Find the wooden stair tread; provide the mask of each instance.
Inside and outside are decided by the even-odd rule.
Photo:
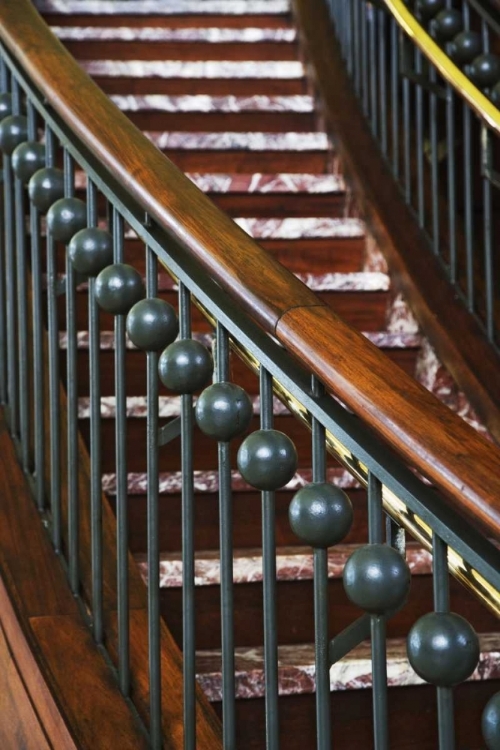
[[[276,577],[278,581],[313,581],[313,553],[310,547],[301,546],[276,548]],[[263,563],[262,550],[258,548],[233,550],[233,584],[263,582]],[[195,552],[195,586],[220,586],[220,554],[218,550],[210,550]],[[160,559],[160,588],[181,588],[183,583],[183,568],[181,552],[163,552]],[[340,544],[328,550],[328,578],[341,578],[346,563],[351,554],[362,545],[356,544]],[[413,575],[429,575],[432,571],[432,556],[417,544],[408,544],[406,554],[406,559]],[[147,583],[147,556],[139,553],[135,558],[144,581]]]
[[[278,647],[279,694],[283,696],[301,693],[312,693],[315,689],[314,645],[310,644],[295,644]],[[330,671],[330,691],[354,690],[371,687],[371,650],[369,642],[363,642],[346,657],[333,665]],[[235,654],[236,697],[241,699],[263,697],[265,689],[264,668],[264,652],[262,647],[236,647]],[[395,638],[387,640],[388,687],[402,687],[425,684],[408,663],[406,652],[406,639]],[[222,695],[221,654],[220,649],[197,651],[197,679],[210,702],[220,702]],[[500,653],[500,637],[498,633],[485,633],[479,635],[481,649],[479,665],[469,680],[474,681],[498,679],[500,675],[499,661]]]

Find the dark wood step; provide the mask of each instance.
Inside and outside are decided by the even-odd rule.
[[[176,77],[166,78],[144,76],[140,78],[124,77],[108,77],[94,74],[93,79],[102,90],[109,95],[117,94],[122,95],[146,95],[153,94],[170,96],[183,94],[187,91],[194,95],[199,94],[211,96],[222,96],[231,95],[246,96],[265,95],[269,96],[284,95],[302,95],[308,93],[307,85],[304,79],[280,79],[248,78],[231,79],[223,78],[192,78],[188,79]]]
[[[247,545],[258,547],[262,542],[261,507],[261,494],[254,490],[239,491],[235,489],[233,493],[233,528],[234,544],[240,547]],[[218,492],[197,491],[195,501],[195,517],[194,536],[196,549],[218,550],[220,542],[219,535]],[[159,542],[162,550],[173,552],[181,548],[182,520],[182,507],[180,489],[172,493],[161,492],[159,504]],[[135,474],[135,490],[132,494],[133,483],[130,485],[127,505],[129,516],[129,542],[131,551],[138,554],[146,552],[146,518],[146,497],[144,488],[145,474]],[[282,546],[299,544],[299,541],[291,529],[288,518],[288,508],[296,489],[285,488],[276,492],[276,518],[275,529],[277,543]],[[360,543],[367,538],[366,503],[366,492],[361,489],[348,489],[347,492],[353,505],[354,513],[353,526],[345,541],[351,543]],[[198,473],[194,480],[198,484],[204,480],[209,487],[213,484],[214,472]],[[105,487],[112,484],[114,475],[104,475],[103,480]],[[115,508],[115,494],[108,494],[111,504]],[[160,487],[164,484],[160,478]]]
[[[435,750],[438,746],[438,722],[436,704],[436,690],[433,686],[423,685],[410,687],[391,687],[388,694],[390,747],[395,750]],[[361,689],[331,692],[330,711],[336,750],[356,750],[373,747],[373,698],[371,689],[360,684]],[[462,683],[454,689],[456,731],[460,741],[459,747],[463,750],[477,750],[484,747],[481,731],[481,714],[490,697],[500,689],[500,679]],[[311,694],[302,695],[298,689],[296,694],[280,698],[279,702],[281,746],[287,750],[303,750],[315,747],[317,734],[315,696]],[[237,734],[236,739],[238,750],[261,750],[265,745],[265,707],[264,698],[249,700],[236,701]],[[213,703],[218,715],[222,718],[221,703]]]
[[[276,593],[277,619],[277,633],[279,645],[308,643],[314,641],[313,589],[310,581],[278,581]],[[246,583],[234,586],[234,621],[236,646],[246,647],[263,642],[263,595],[261,583]],[[219,649],[221,642],[220,625],[220,591],[218,586],[196,587],[195,597],[196,617],[196,644],[199,649]],[[432,587],[432,576],[418,575],[412,577],[411,588],[408,600],[400,612],[387,622],[388,637],[405,638],[416,619],[433,610]],[[451,601],[451,610],[465,617],[480,632],[495,632],[498,625],[496,617],[485,609],[482,603],[453,579],[450,583]],[[341,579],[330,579],[328,585],[329,629],[333,633],[338,633],[361,615],[362,611],[348,601]],[[164,588],[160,593],[162,613],[177,642],[182,643],[182,589]]]
[[[260,111],[253,111],[237,112],[231,111],[209,112],[199,111],[177,112],[154,111],[126,111],[127,116],[141,130],[150,129],[168,131],[190,131],[194,129],[223,133],[229,130],[239,132],[246,132],[255,131],[260,128],[270,132],[282,132],[286,130],[296,132],[308,132],[316,128],[316,116],[314,112]]]
[[[384,351],[391,360],[414,377],[416,359],[420,346],[420,337],[413,334],[391,334],[384,332],[374,332],[366,335]],[[126,393],[130,396],[140,396],[145,393],[146,383],[146,356],[137,349],[129,349],[127,353],[126,378]],[[101,337],[101,352],[101,392],[103,396],[114,395],[114,334],[109,331],[103,333]],[[252,394],[258,393],[258,379],[236,355],[231,355],[230,377]],[[88,335],[83,330],[79,337],[78,366],[79,395],[88,395],[89,381]],[[61,333],[62,347],[60,361],[63,378],[65,375],[66,353],[66,342],[65,335]],[[200,339],[211,348],[212,336],[204,336]],[[166,389],[161,388],[161,393],[167,393]]]
[[[294,61],[298,59],[298,46],[296,42],[267,42],[245,43],[241,41],[233,42],[206,42],[186,39],[185,41],[141,41],[127,40],[119,41],[111,40],[97,41],[82,39],[83,40],[64,41],[64,45],[77,60],[94,60],[98,59],[115,60],[230,60],[251,61],[255,60],[268,61]]]

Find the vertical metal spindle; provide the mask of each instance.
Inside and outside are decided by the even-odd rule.
[[[421,84],[417,82],[415,96],[416,118],[416,145],[417,167],[417,200],[419,224],[423,228],[425,224],[424,182],[424,153],[423,102],[423,89]],[[422,52],[417,48],[415,48],[415,68],[418,76],[422,77]]]
[[[49,367],[49,405],[50,459],[50,499],[52,530],[52,541],[56,551],[60,551],[61,547],[61,470],[60,466],[61,446],[59,352],[59,334],[57,300],[57,266],[55,242],[47,225],[46,236],[47,270],[48,341]],[[55,136],[47,124],[45,137],[46,153],[46,164],[50,167],[54,165],[55,157]]]
[[[234,631],[233,563],[233,525],[230,450],[230,442],[218,442],[219,474],[220,553],[221,577],[221,609],[222,643],[223,695],[223,745],[230,750],[236,747],[235,704],[235,690]],[[227,332],[221,324],[217,322],[216,347],[217,380],[222,382],[229,380],[229,341]]]
[[[400,49],[398,35],[398,28],[395,20],[391,15],[390,22],[391,74],[391,88],[392,152],[392,171],[395,178],[399,177],[400,166],[399,145],[399,104],[400,76],[399,65]]]
[[[45,371],[43,359],[43,305],[42,272],[40,241],[40,223],[38,209],[30,202],[31,275],[32,287],[32,326],[33,348],[33,394],[34,416],[34,462],[35,500],[39,511],[45,510],[45,419],[44,415],[45,387]],[[35,141],[37,137],[36,118],[34,107],[28,103],[28,139]]]
[[[455,94],[453,89],[449,84],[446,88],[446,97],[447,167],[448,191],[448,222],[449,244],[449,271],[450,281],[454,284],[457,280],[457,234],[456,183],[455,146]]]
[[[17,339],[16,269],[15,242],[15,218],[13,173],[10,157],[4,154],[3,159],[4,193],[5,245],[5,274],[6,296],[6,309],[7,319],[6,324],[7,334],[6,338],[8,355],[7,362],[7,403],[8,407],[7,414],[11,432],[14,436],[18,436],[19,426],[18,397],[18,362]]]
[[[380,117],[380,125],[381,145],[384,156],[388,155],[388,136],[387,113],[387,60],[386,29],[387,13],[382,9],[376,10],[378,23],[379,57],[378,63],[379,71],[379,87],[380,93],[379,97]]]
[[[147,351],[147,552],[148,574],[148,617],[149,663],[150,713],[150,742],[153,750],[160,750],[162,743],[161,712],[161,633],[160,606],[160,588],[159,571],[160,565],[159,532],[159,415],[158,352]],[[157,257],[151,249],[146,248],[146,289],[148,297],[155,297],[157,293]]]
[[[437,95],[431,90],[430,97],[429,117],[430,135],[431,182],[432,212],[432,241],[433,251],[437,256],[440,252],[440,240],[439,233],[440,229],[439,214],[439,171],[438,148],[438,102]],[[430,75],[431,86],[436,84],[437,79],[436,70],[431,64]]]
[[[6,327],[7,313],[7,298],[5,285],[6,271],[6,252],[5,231],[0,232],[0,339],[0,402],[6,406],[7,402],[7,333]],[[8,87],[8,76],[5,61],[0,57],[0,92],[3,94],[7,93]],[[5,210],[4,201],[5,189],[3,169],[2,163],[2,182],[0,188],[1,192],[0,203],[0,226],[5,228]]]
[[[354,46],[353,63],[354,61],[353,70],[354,86],[356,94],[359,98],[361,95],[361,61],[360,46],[361,42],[360,35],[360,24],[361,4],[361,0],[353,0],[353,32]]]
[[[375,750],[387,750],[389,745],[388,730],[387,685],[386,634],[386,621],[384,615],[371,615],[370,621],[371,631],[373,698],[374,744]],[[370,471],[368,479],[368,510],[369,544],[381,544],[383,540],[384,527],[383,520],[382,495],[382,486],[380,480]]]
[[[369,107],[370,103],[369,98],[369,82],[368,65],[367,22],[368,24],[366,2],[362,0],[360,10],[361,15],[360,22],[361,64],[361,100],[364,114],[368,117],[369,115]]]
[[[97,644],[103,641],[103,579],[102,575],[103,555],[102,524],[101,443],[101,399],[100,376],[100,341],[99,308],[95,293],[95,278],[90,276],[88,286],[89,328],[89,373],[90,385],[89,390],[90,412],[90,484],[92,596],[93,633]],[[97,189],[92,180],[87,176],[87,223],[89,227],[97,227]]]
[[[278,650],[276,620],[276,552],[275,529],[275,492],[266,490],[262,492],[262,531],[264,622],[264,644],[265,678],[266,695],[265,699],[266,711],[266,750],[278,750],[279,746],[278,676]],[[271,429],[273,425],[273,404],[272,377],[261,364],[260,371],[260,391],[261,429]]]
[[[328,618],[328,550],[324,548],[314,548],[314,611],[315,645],[316,706],[317,742],[317,750],[331,750],[330,685],[329,637]],[[326,463],[325,428],[317,419],[313,418],[312,425],[312,462],[313,482],[323,484],[326,480]],[[314,396],[319,398],[324,392],[323,385],[313,376],[312,381],[312,391]]]
[[[127,434],[126,391],[126,339],[125,335],[126,315],[119,314],[114,317],[115,351],[115,448],[117,541],[117,595],[118,617],[118,668],[120,689],[123,695],[128,696],[130,687],[129,626],[128,538],[128,512],[127,508],[128,492],[127,458],[126,454]],[[124,263],[124,221],[118,210],[114,208],[112,225],[113,239],[113,257],[115,263]]]
[[[377,97],[377,86],[380,73],[378,69],[377,40],[377,16],[375,8],[372,5],[366,8],[367,16],[367,22],[369,25],[369,31],[368,35],[369,43],[369,61],[370,97],[371,101],[370,108],[370,119],[372,132],[377,139],[379,134],[378,121],[378,108],[383,106],[384,102]]]
[[[66,316],[67,346],[67,452],[68,470],[67,474],[68,488],[68,562],[70,583],[73,593],[77,595],[79,588],[79,502],[78,479],[79,452],[78,447],[78,385],[76,301],[76,276],[67,248],[66,253]],[[74,196],[74,162],[67,149],[64,149],[64,189],[65,197],[70,198]]]
[[[196,648],[195,629],[195,557],[194,534],[195,510],[193,472],[194,468],[193,455],[193,396],[189,394],[181,394],[181,445],[182,477],[182,550],[183,572],[183,645],[184,693],[184,750],[193,750],[196,746],[196,675],[195,652]],[[179,330],[181,339],[190,339],[192,331],[191,320],[191,294],[184,284],[179,283]]]
[[[474,312],[475,306],[474,261],[474,247],[473,243],[474,239],[473,218],[473,186],[474,182],[473,167],[472,140],[471,128],[472,122],[472,113],[467,102],[463,102],[463,131],[464,153],[464,215],[465,235],[466,257],[466,288],[467,306],[470,312]]]
[[[21,459],[23,470],[28,473],[30,467],[29,410],[28,363],[28,311],[27,288],[27,267],[26,256],[27,250],[26,227],[25,189],[21,180],[15,177],[14,186],[16,253],[15,267],[16,272],[17,312],[17,327],[18,343],[17,341],[19,388],[19,434],[21,446]],[[21,114],[21,91],[17,80],[13,78],[12,89],[13,113],[17,115]]]
[[[433,596],[435,612],[449,612],[449,584],[447,558],[447,545],[434,532],[433,539]],[[438,730],[439,738],[439,750],[454,750],[455,746],[454,711],[453,692],[451,687],[437,687]]]
[[[491,133],[486,126],[482,124],[481,135],[481,144],[483,168],[483,220],[484,242],[484,267],[485,281],[486,331],[489,341],[493,342],[495,337],[494,314],[494,277],[493,254],[493,240],[492,193],[492,187],[488,173],[491,168],[492,160],[492,154]]]
[[[403,79],[403,118],[404,140],[404,177],[405,199],[408,205],[411,205],[412,201],[411,176],[411,128],[410,115],[411,111],[410,98],[410,82],[406,74]],[[408,51],[406,38],[400,33],[400,41],[405,68],[408,66]]]

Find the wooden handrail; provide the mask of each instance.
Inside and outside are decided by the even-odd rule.
[[[338,397],[397,452],[450,498],[455,508],[470,517],[492,535],[500,539],[500,449],[490,444],[412,379],[390,363],[379,350],[345,324],[308,289],[263,250],[216,207],[118,111],[103,92],[99,90],[54,37],[28,0],[5,1],[0,4],[0,38],[56,112],[62,117],[80,141],[96,156],[111,179],[120,183],[156,223],[169,233],[240,306],[267,331],[274,335]]]

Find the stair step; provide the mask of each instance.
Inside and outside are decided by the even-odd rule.
[[[90,76],[104,77],[151,78],[181,78],[186,79],[209,78],[242,79],[248,78],[277,79],[301,79],[304,75],[304,69],[302,63],[295,61],[241,61],[227,60],[223,61],[203,60],[198,61],[168,60],[81,60],[80,64]]]
[[[230,130],[248,132],[259,127],[271,132],[293,131],[304,132],[314,130],[316,119],[313,98],[307,95],[289,96],[259,96],[241,97],[230,95],[223,97],[215,97],[200,95],[170,96],[152,95],[139,96],[131,95],[112,95],[111,99],[132,121],[139,129],[150,128],[154,130],[191,130],[194,124],[203,122],[203,128],[214,133]]]
[[[298,546],[276,548],[276,577],[278,581],[313,581],[314,557],[311,548]],[[240,584],[261,582],[263,578],[263,560],[261,548],[249,549],[234,549],[233,556],[233,584]],[[195,556],[195,586],[219,586],[221,581],[220,555],[218,550],[198,551]],[[180,553],[161,553],[160,564],[160,588],[180,588],[183,584],[183,566]],[[328,578],[341,578],[345,564],[351,555],[361,545],[340,544],[328,550]],[[412,544],[407,546],[406,559],[413,575],[429,575],[432,571],[432,555],[416,544]],[[148,580],[146,555],[136,555],[135,559],[142,577],[146,584]]]
[[[364,332],[363,335],[371,341],[374,345],[384,349],[411,349],[420,348],[422,341],[421,334],[415,333],[380,331],[375,332]],[[113,331],[101,331],[100,336],[100,349],[113,351],[115,347],[115,335]],[[88,331],[80,330],[77,335],[77,347],[81,350],[88,350],[89,342],[89,336]],[[203,343],[207,346],[211,347],[214,339],[213,334],[194,334],[193,337]],[[59,333],[59,345],[62,350],[67,350],[67,334],[64,330]],[[127,336],[126,343],[127,348],[138,352],[138,351]]]
[[[222,132],[196,131],[164,131],[145,130],[144,134],[180,168],[188,172],[208,171],[213,172],[225,172],[230,164],[231,173],[268,172],[312,172],[320,173],[326,170],[329,162],[330,146],[326,133],[322,132],[266,132],[255,130],[251,132],[226,131]]]
[[[117,27],[52,26],[50,30],[62,41],[71,41],[86,42],[90,41],[157,42],[206,42],[215,44],[225,42],[249,44],[264,42],[284,42],[291,43],[297,41],[297,31],[293,28],[266,28],[252,27],[240,28],[208,27],[194,28],[143,27],[125,26]],[[105,75],[136,75],[135,62],[102,60],[82,63],[91,75],[102,75],[101,65],[110,66],[115,71],[120,70],[121,72],[106,72]],[[186,65],[185,63],[159,61],[145,64],[144,71],[152,65],[155,67],[164,65],[167,71],[171,66]],[[210,70],[219,69],[219,63],[201,61],[193,64],[200,68]],[[235,77],[239,77],[237,71],[248,62],[221,62],[222,66],[230,65],[235,72]],[[300,70],[300,76],[305,74],[301,63],[288,61],[292,71]],[[249,63],[260,69],[268,63],[262,63]],[[123,72],[130,64],[135,69],[127,73]],[[287,76],[285,71],[283,77],[295,77],[294,72]],[[162,71],[161,75],[172,75]],[[193,63],[188,63],[190,69]]]
[[[198,495],[213,494],[219,492],[219,475],[217,470],[211,471],[193,471],[193,478],[194,490]],[[342,489],[358,489],[360,485],[349,472],[340,467],[328,467],[327,472],[327,481]],[[180,494],[182,487],[182,471],[159,473],[159,492],[163,495]],[[147,474],[139,472],[127,474],[127,491],[129,495],[144,495],[147,491]],[[289,492],[294,492],[312,482],[312,470],[303,469],[298,471],[286,486],[277,490],[278,493]],[[231,475],[231,485],[234,492],[254,492],[253,488],[244,480],[239,472],[232,470]],[[102,475],[102,490],[109,496],[114,496],[116,492],[116,474],[110,473]]]
[[[278,647],[279,692],[281,696],[315,692],[315,657],[313,644],[297,644]],[[371,647],[369,642],[363,642],[346,657],[333,665],[330,671],[330,688],[331,692],[372,688]],[[262,647],[248,648],[235,648],[235,667],[236,697],[240,699],[258,698],[265,695],[264,651]],[[387,640],[387,667],[389,687],[402,687],[425,684],[408,663],[406,649],[406,640],[401,638]],[[220,650],[197,651],[196,660],[198,682],[211,702],[222,701],[222,658]],[[494,680],[500,678],[500,636],[496,633],[484,633],[479,635],[480,645],[480,660],[477,668],[469,680],[474,681]]]
[[[280,219],[268,219],[237,217],[233,220],[248,234],[253,238],[258,240],[265,239],[282,240],[332,238],[353,238],[365,236],[365,229],[364,222],[360,219],[347,217],[343,218],[309,217],[296,217]]]
[[[36,0],[36,5],[40,13],[55,13],[63,15],[75,15],[84,14],[105,16],[136,15],[154,16],[171,15],[248,15],[268,15],[287,14],[290,9],[290,0],[205,0],[201,3],[197,0]]]

